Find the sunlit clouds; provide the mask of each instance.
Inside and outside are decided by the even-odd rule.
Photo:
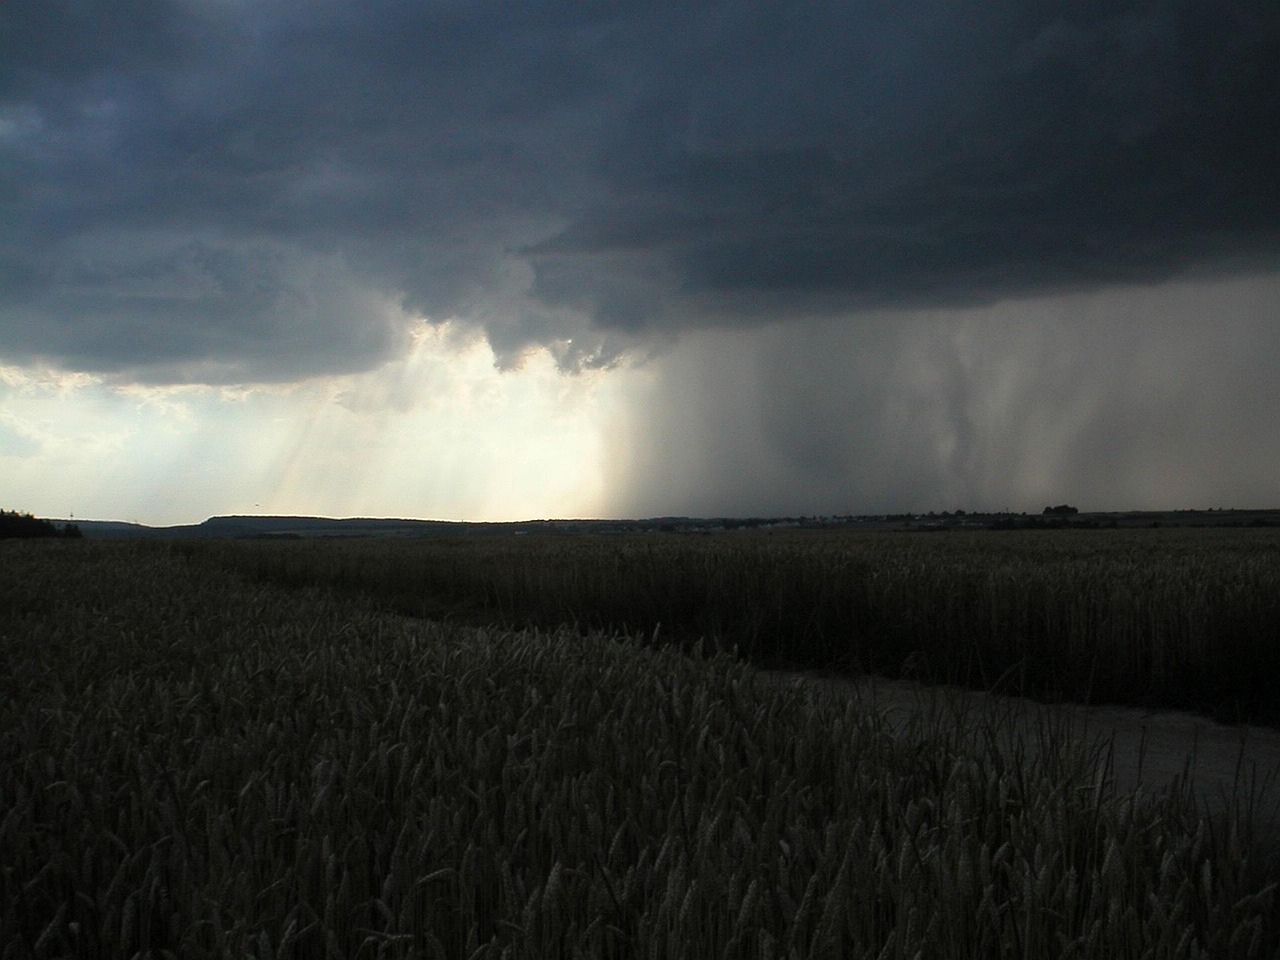
[[[196,522],[207,516],[230,513],[402,516],[483,520],[598,512],[602,500],[604,433],[611,428],[625,376],[608,381],[603,373],[560,374],[546,351],[531,352],[517,369],[499,371],[483,340],[461,338],[450,327],[423,325],[411,335],[405,356],[366,373],[313,379],[294,384],[239,387],[119,385],[100,377],[4,368],[0,386],[0,451],[6,498],[43,514],[135,520],[156,524]]]

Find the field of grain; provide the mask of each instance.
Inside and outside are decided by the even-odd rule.
[[[915,533],[798,532],[762,534],[467,538],[458,540],[198,543],[188,548],[222,565],[285,585],[317,585],[380,602],[394,610],[463,622],[651,633],[658,629],[664,643],[716,645],[759,665],[806,669],[836,669],[1019,692],[1046,698],[1196,709],[1227,721],[1280,722],[1280,530],[1118,530]]]
[[[724,614],[688,608],[686,623],[669,612],[707,594],[723,575],[709,546],[661,543],[653,560],[594,544],[503,545],[257,544],[2,543],[0,555],[0,957],[753,957],[1276,957],[1280,952],[1276,865],[1258,853],[1244,806],[1225,820],[1204,820],[1185,790],[1119,793],[1102,769],[1105,745],[1076,742],[1047,723],[1021,756],[994,749],[1000,722],[956,726],[942,709],[903,727],[852,701],[813,697],[802,686],[768,683],[731,656],[691,656],[644,633],[602,630],[601,607],[582,606],[574,629],[482,626],[495,610],[515,625],[523,591],[556,582],[585,600],[608,562],[623,600],[677,594],[657,612],[679,632]],[[758,579],[736,585],[763,652],[781,621],[764,613],[775,575],[779,613],[795,612],[791,589],[815,576],[798,542],[776,545],[791,562],[746,552],[734,576],[756,568]],[[847,564],[862,602],[867,628],[887,615],[875,590],[906,590],[867,574],[856,551],[814,562]],[[926,575],[906,607],[933,623],[939,588]],[[446,621],[404,615],[405,596],[450,614]],[[1084,600],[1042,595],[1090,618],[1101,593]],[[1249,545],[1255,567],[1275,566],[1272,542]],[[1227,584],[1210,559],[1203,568],[1210,599]],[[1009,601],[988,617],[1040,622]],[[1270,584],[1244,558],[1232,575]],[[1174,605],[1160,623],[1182,623],[1188,608]],[[483,586],[446,590],[449,575]],[[559,617],[554,605],[525,622]]]

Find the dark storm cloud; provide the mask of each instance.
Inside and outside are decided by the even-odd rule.
[[[1273,265],[1278,217],[1277,134],[1280,130],[1275,9],[1110,4],[1062,15],[1035,8],[947,4],[914,21],[899,8],[879,19],[860,10],[825,25],[803,16],[732,33],[707,49],[716,68],[689,78],[616,152],[609,207],[592,211],[541,250],[570,257],[579,298],[589,286],[589,255],[605,249],[633,249],[641,263],[659,262],[694,306],[774,312],[804,305],[948,304],[1046,288],[1161,278],[1201,258],[1237,253]],[[750,71],[734,66],[733,52],[751,50]]]
[[[1274,373],[1280,335],[1275,319],[1280,277],[1168,283],[1155,287],[1006,302],[996,307],[821,320],[762,327],[749,336],[728,329],[691,334],[683,351],[658,361],[651,393],[640,399],[612,457],[607,513],[630,515],[754,516],[1006,509],[1035,512],[1064,501],[1095,510],[1270,506],[1280,495],[1280,382]]]
[[[16,0],[0,9],[0,355],[152,376],[279,377],[370,367],[396,350],[405,331],[391,308],[479,325],[503,357],[546,343],[568,364],[601,361],[656,331],[888,306],[984,303],[1008,295],[1166,277],[1190,267],[1244,270],[1273,267],[1279,242],[1280,13],[1271,1],[1104,3],[562,3],[231,0]]]

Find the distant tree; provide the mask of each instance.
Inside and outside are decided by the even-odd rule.
[[[1078,514],[1078,508],[1066,504],[1044,508],[1043,515],[1056,515],[1061,516]]]
[[[54,538],[59,537],[80,538],[84,535],[76,524],[70,523],[61,528],[47,520],[39,519],[28,513],[0,510],[0,539],[23,538]]]

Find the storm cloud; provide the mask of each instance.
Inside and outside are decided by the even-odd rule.
[[[1274,504],[1280,489],[1280,377],[1275,376],[1280,347],[1280,277],[1187,282],[1003,302],[995,307],[905,312],[764,326],[747,336],[729,329],[689,334],[685,348],[655,364],[656,375],[611,450],[608,513],[766,516],[942,510],[1033,511],[1066,500],[1087,510],[1237,507]]]
[[[544,346],[567,368],[603,364],[698,331],[836,323],[827,336],[867,338],[900,357],[914,311],[945,312],[1124,285],[1274,271],[1280,244],[1280,11],[1271,1],[880,3],[453,2],[230,0],[12,0],[0,13],[0,357],[157,382],[249,382],[372,369],[401,352],[413,323],[453,321],[486,336],[501,363]],[[819,438],[794,437],[793,459],[833,467]],[[946,432],[966,458],[965,397],[957,397]]]

